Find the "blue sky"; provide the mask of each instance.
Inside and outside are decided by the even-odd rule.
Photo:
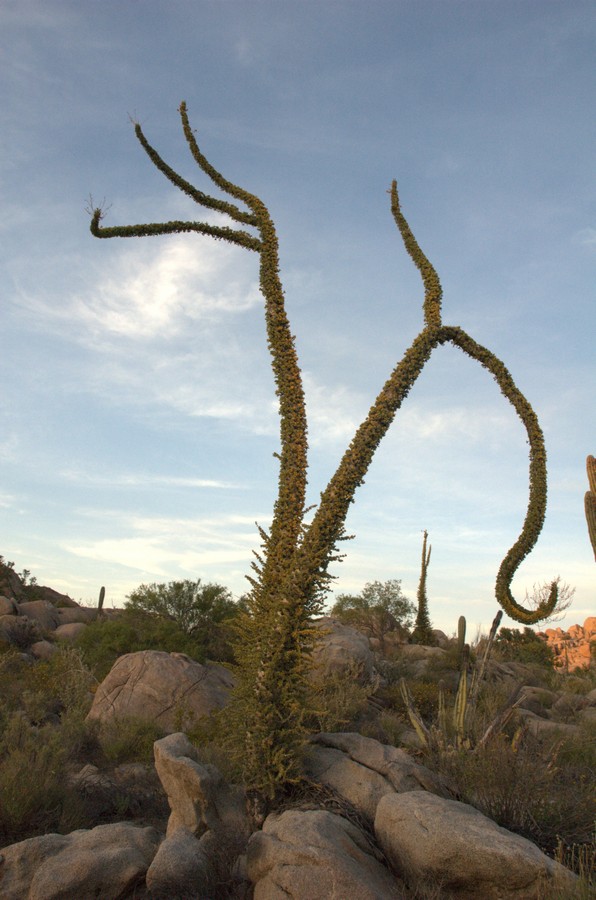
[[[595,613],[594,563],[583,512],[586,455],[596,452],[594,412],[595,106],[593,68],[596,16],[592,2],[505,0],[326,0],[173,0],[51,0],[4,0],[0,5],[0,285],[0,553],[44,582],[88,603],[105,584],[108,604],[119,605],[140,582],[202,577],[244,593],[259,524],[267,526],[276,494],[278,427],[255,255],[196,235],[99,242],[89,234],[88,197],[109,207],[106,225],[201,217],[201,212],[154,169],[135,139],[130,118],[137,119],[160,154],[185,177],[207,190],[183,140],[176,108],[185,99],[201,148],[224,175],[262,198],[277,225],[286,300],[305,381],[309,421],[311,503],[318,497],[386,377],[422,326],[422,287],[391,219],[387,190],[397,177],[404,214],[443,281],[443,322],[460,326],[501,358],[539,415],[549,455],[549,506],[541,540],[514,580],[515,597],[558,575],[577,590],[563,626]],[[501,559],[518,535],[528,502],[526,433],[486,372],[452,348],[436,351],[380,449],[348,519],[347,558],[334,568],[337,592],[358,592],[367,581],[400,578],[406,594],[415,599],[423,528],[433,546],[427,589],[433,623],[451,633],[461,613],[471,625],[489,624],[496,610],[494,579]]]

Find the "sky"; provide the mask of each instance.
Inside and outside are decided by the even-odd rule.
[[[259,540],[256,524],[268,527],[277,489],[278,420],[255,253],[195,234],[99,241],[90,235],[88,207],[102,205],[108,226],[180,219],[215,221],[158,173],[135,139],[132,121],[140,122],[148,139],[174,169],[205,192],[213,188],[189,155],[176,110],[184,99],[201,149],[224,176],[262,198],[276,225],[286,303],[304,380],[309,426],[309,503],[315,503],[388,375],[422,327],[422,284],[392,221],[387,190],[396,177],[404,214],[444,285],[443,322],[462,327],[503,361],[538,415],[548,450],[549,493],[546,520],[539,542],[512,583],[516,599],[558,576],[576,591],[562,627],[596,614],[595,565],[583,511],[587,454],[596,454],[594,261],[596,257],[594,5],[578,0],[97,0],[0,0],[0,553],[45,584],[90,604],[105,584],[107,605],[120,606],[138,584],[191,578],[222,583],[241,596]],[[415,601],[424,529],[432,547],[427,587],[431,622],[451,634],[463,613],[470,628],[487,627],[498,609],[493,588],[500,561],[519,534],[527,505],[528,449],[523,428],[488,373],[451,346],[436,350],[386,435],[350,511],[344,561],[333,565],[334,593],[358,593],[367,582],[400,578],[404,594]]]

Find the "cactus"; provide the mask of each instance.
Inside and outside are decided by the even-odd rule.
[[[596,457],[589,455],[586,461],[586,466],[589,485],[589,489],[585,494],[584,502],[585,512],[589,535],[594,555],[596,561]]]
[[[103,605],[105,597],[105,588],[103,585],[100,589],[98,603],[98,617],[101,617],[103,614]]]
[[[444,752],[453,749],[472,749],[473,741],[471,732],[480,686],[486,672],[486,667],[492,651],[496,634],[504,612],[499,610],[493,621],[481,658],[477,659],[470,678],[469,672],[470,648],[465,642],[466,619],[462,615],[458,622],[458,648],[460,660],[460,674],[458,686],[450,721],[447,715],[444,690],[441,683],[439,689],[437,724],[429,727],[424,722],[414,703],[405,678],[400,679],[400,690],[411,722],[424,746],[428,749]],[[475,746],[481,746],[486,743],[490,736],[502,729],[512,713],[520,698],[520,687],[517,687],[503,708],[494,718]]]
[[[458,635],[457,642],[458,652],[461,656],[465,645],[466,623],[465,616],[461,615],[458,620]]]

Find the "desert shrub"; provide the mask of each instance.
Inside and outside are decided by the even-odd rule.
[[[561,745],[547,745],[526,732],[513,740],[502,733],[484,746],[473,751],[461,751],[444,754],[434,759],[434,765],[456,785],[461,799],[477,808],[500,825],[531,840],[552,856],[560,839],[567,845],[591,843],[594,827],[595,805],[594,771],[582,764],[570,765],[561,754]]]
[[[165,730],[153,720],[136,717],[120,717],[108,720],[102,723],[99,735],[99,742],[105,759],[112,764],[119,764],[132,762],[145,763],[153,763],[153,746],[155,741],[165,736]]]
[[[408,679],[408,685],[414,704],[425,722],[429,725],[436,721],[439,707],[439,693],[442,689],[447,700],[452,697],[453,693],[452,689],[444,684],[420,679]],[[404,722],[410,723],[406,705],[397,682],[386,687],[380,694],[385,702],[401,717]]]
[[[366,737],[368,737],[387,745],[397,746],[401,743],[401,739],[405,732],[409,730],[409,723],[406,723],[403,716],[391,710],[383,710],[374,715],[368,716],[359,726],[359,733]]]
[[[368,706],[367,699],[372,690],[371,686],[361,685],[358,679],[359,671],[356,665],[340,673],[335,673],[311,685],[311,690],[307,705],[308,711],[305,722],[307,728],[313,732],[330,732],[346,730],[350,725],[354,726],[366,711]]]
[[[554,666],[554,654],[550,647],[530,628],[526,626],[522,631],[510,628],[502,628],[496,638],[495,643],[495,655],[502,660],[534,664],[550,668]]]
[[[60,730],[47,725],[40,728],[32,725],[24,713],[17,711],[5,717],[0,744],[0,845],[13,843],[34,835],[51,831],[68,832],[84,824],[82,805],[64,777],[65,767],[68,760],[68,748],[64,746]]]
[[[21,650],[26,651],[34,643],[42,639],[42,634],[38,624],[33,620],[25,616],[14,616],[5,631],[6,637],[6,641],[9,645]]]

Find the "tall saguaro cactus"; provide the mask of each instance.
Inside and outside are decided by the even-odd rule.
[[[501,563],[496,582],[496,598],[510,616],[526,624],[545,618],[556,603],[556,584],[543,608],[529,611],[515,601],[509,588],[517,568],[536,542],[544,520],[546,500],[546,459],[542,433],[533,409],[515,385],[503,363],[459,328],[441,324],[441,287],[437,273],[420,248],[401,211],[396,182],[390,188],[392,213],[406,248],[421,275],[424,287],[423,328],[392,372],[352,440],[324,492],[310,524],[304,523],[307,461],[307,425],[301,374],[286,312],[280,278],[277,236],[269,212],[259,198],[229,181],[214,168],[200,150],[188,120],[185,102],[179,109],[185,140],[199,168],[229,199],[218,199],[199,190],[176,173],[148,142],[139,124],[134,125],[136,136],[154,165],[176,186],[200,206],[228,215],[233,227],[198,221],[175,221],[103,228],[101,208],[93,211],[90,231],[98,238],[151,236],[193,232],[233,243],[260,255],[260,285],[264,300],[267,337],[279,403],[281,444],[278,493],[269,530],[259,529],[263,547],[253,566],[249,611],[242,620],[237,648],[239,679],[235,704],[238,725],[246,735],[242,756],[248,785],[271,797],[279,783],[297,778],[307,663],[314,638],[310,620],[320,609],[329,578],[328,569],[341,539],[348,510],[381,441],[435,347],[451,342],[489,371],[525,426],[530,446],[530,494],[526,517],[520,535]]]

